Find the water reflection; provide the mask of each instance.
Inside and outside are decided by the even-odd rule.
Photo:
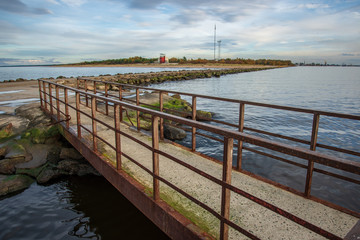
[[[0,239],[4,240],[61,239],[164,239],[169,238],[129,202],[109,183],[103,177],[84,176],[86,177],[72,177],[48,186],[40,186],[35,183],[30,188],[15,196],[0,199]]]

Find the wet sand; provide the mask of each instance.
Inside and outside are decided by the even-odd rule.
[[[39,96],[38,81],[25,81],[21,82],[8,82],[0,83],[0,114],[14,114],[14,110],[18,107],[25,104],[32,103],[39,101]]]

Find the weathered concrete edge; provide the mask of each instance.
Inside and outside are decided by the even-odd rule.
[[[360,219],[355,225],[349,232],[345,237],[344,240],[355,240],[360,239]]]
[[[63,135],[90,163],[94,168],[98,171],[124,196],[148,218],[158,227],[172,239],[186,240],[187,239],[213,239],[213,238],[171,207],[165,201],[155,201],[145,193],[145,188],[139,183],[122,171],[118,171],[106,162],[83,142],[79,141],[75,135],[68,131],[63,124],[59,124],[63,130],[60,131]]]

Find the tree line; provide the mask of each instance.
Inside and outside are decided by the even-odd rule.
[[[258,60],[250,59],[239,58],[231,59],[229,58],[216,60],[212,60],[200,58],[196,59],[187,59],[186,57],[178,58],[173,57],[169,59],[169,63],[188,64],[229,64],[235,64],[256,65],[260,65],[283,66],[295,66],[290,60],[284,60],[262,59],[256,59]],[[116,59],[112,59],[95,61],[86,61],[77,64],[80,65],[88,65],[103,64],[107,65],[118,64],[132,64],[141,63],[145,64],[154,63],[158,62],[158,58],[147,58],[137,56],[133,57]]]
[[[240,58],[230,59],[230,58],[215,60],[201,59],[203,58],[193,59],[186,59],[186,57],[182,57],[184,58],[170,58],[169,61],[171,63],[187,64],[185,63],[200,64],[216,63],[225,64],[235,64],[256,65],[261,65],[282,66],[294,66],[294,64],[289,60],[282,60],[262,59],[256,59],[258,60],[250,59],[246,59]]]

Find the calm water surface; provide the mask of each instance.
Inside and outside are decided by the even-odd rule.
[[[55,78],[59,76],[71,77],[86,76],[96,76],[100,75],[109,74],[113,75],[119,73],[123,74],[126,73],[138,73],[147,72],[170,71],[176,71],[181,70],[187,68],[154,68],[114,67],[44,67],[38,66],[36,67],[0,67],[0,82],[7,80],[15,80],[18,78],[30,79],[47,78],[51,77]]]
[[[294,67],[222,76],[222,78],[200,79],[178,82],[167,82],[153,87],[171,90],[244,100],[265,103],[344,113],[356,115],[360,115],[360,67]],[[244,126],[311,141],[312,115],[252,106],[247,105],[245,109],[245,122]],[[306,173],[305,169],[283,163],[267,157],[261,156],[245,150],[243,154],[243,168],[264,177],[294,188],[304,192]],[[318,137],[318,143],[339,147],[351,150],[358,151],[360,144],[360,121],[348,120],[321,116]],[[360,211],[360,186],[319,174],[315,172],[312,185],[312,194],[353,210]],[[239,104],[235,104],[197,98],[197,108],[217,113],[214,118],[227,122],[238,124]],[[223,156],[223,144],[197,135],[197,150],[220,160]],[[275,152],[247,144],[245,146],[289,159],[304,164],[308,164],[303,160],[279,154]],[[318,148],[318,151],[360,162],[360,157],[355,157]],[[298,144],[285,140],[279,140],[285,143],[310,149],[308,145]],[[182,143],[191,147],[191,137],[189,133],[186,139]],[[273,138],[251,132],[246,132],[271,139]],[[234,149],[234,166],[237,149]],[[183,97],[190,102],[190,98]]]
[[[18,195],[0,200],[0,239],[75,239],[79,238],[100,239],[163,239],[167,237],[148,221],[102,178],[94,177],[72,178],[45,187],[34,184],[28,189]],[[360,68],[352,67],[298,67],[228,75],[220,78],[201,79],[177,82],[169,82],[151,87],[252,101],[306,108],[360,115]],[[312,123],[312,116],[308,114],[301,114],[248,106],[245,111],[245,126],[303,139],[310,140]],[[306,173],[303,169],[267,158],[257,156],[250,152],[244,151],[243,167],[257,174],[303,191]],[[360,212],[360,188],[346,182],[314,173],[312,194]],[[358,151],[360,143],[360,124],[354,121],[321,117],[318,142]],[[198,108],[216,113],[215,118],[237,124],[239,108],[237,104],[222,103],[198,98]],[[197,150],[212,156],[218,159],[222,159],[222,144],[199,136],[197,140]],[[86,75],[96,75],[110,73],[109,71],[89,74],[72,73],[69,69],[69,76]],[[338,156],[358,161],[359,159],[343,154]],[[125,71],[134,72],[140,70],[132,68]],[[62,71],[53,76],[67,75]],[[190,136],[182,143],[189,144]],[[141,226],[141,231],[132,226]],[[291,159],[303,163],[300,159]],[[26,76],[18,77],[31,78]]]
[[[77,239],[156,239],[165,240],[169,238],[140,212],[109,183],[103,177],[72,177],[47,186],[41,186],[33,183],[30,188],[15,196],[0,200],[0,239],[5,240],[22,239],[20,240]]]

